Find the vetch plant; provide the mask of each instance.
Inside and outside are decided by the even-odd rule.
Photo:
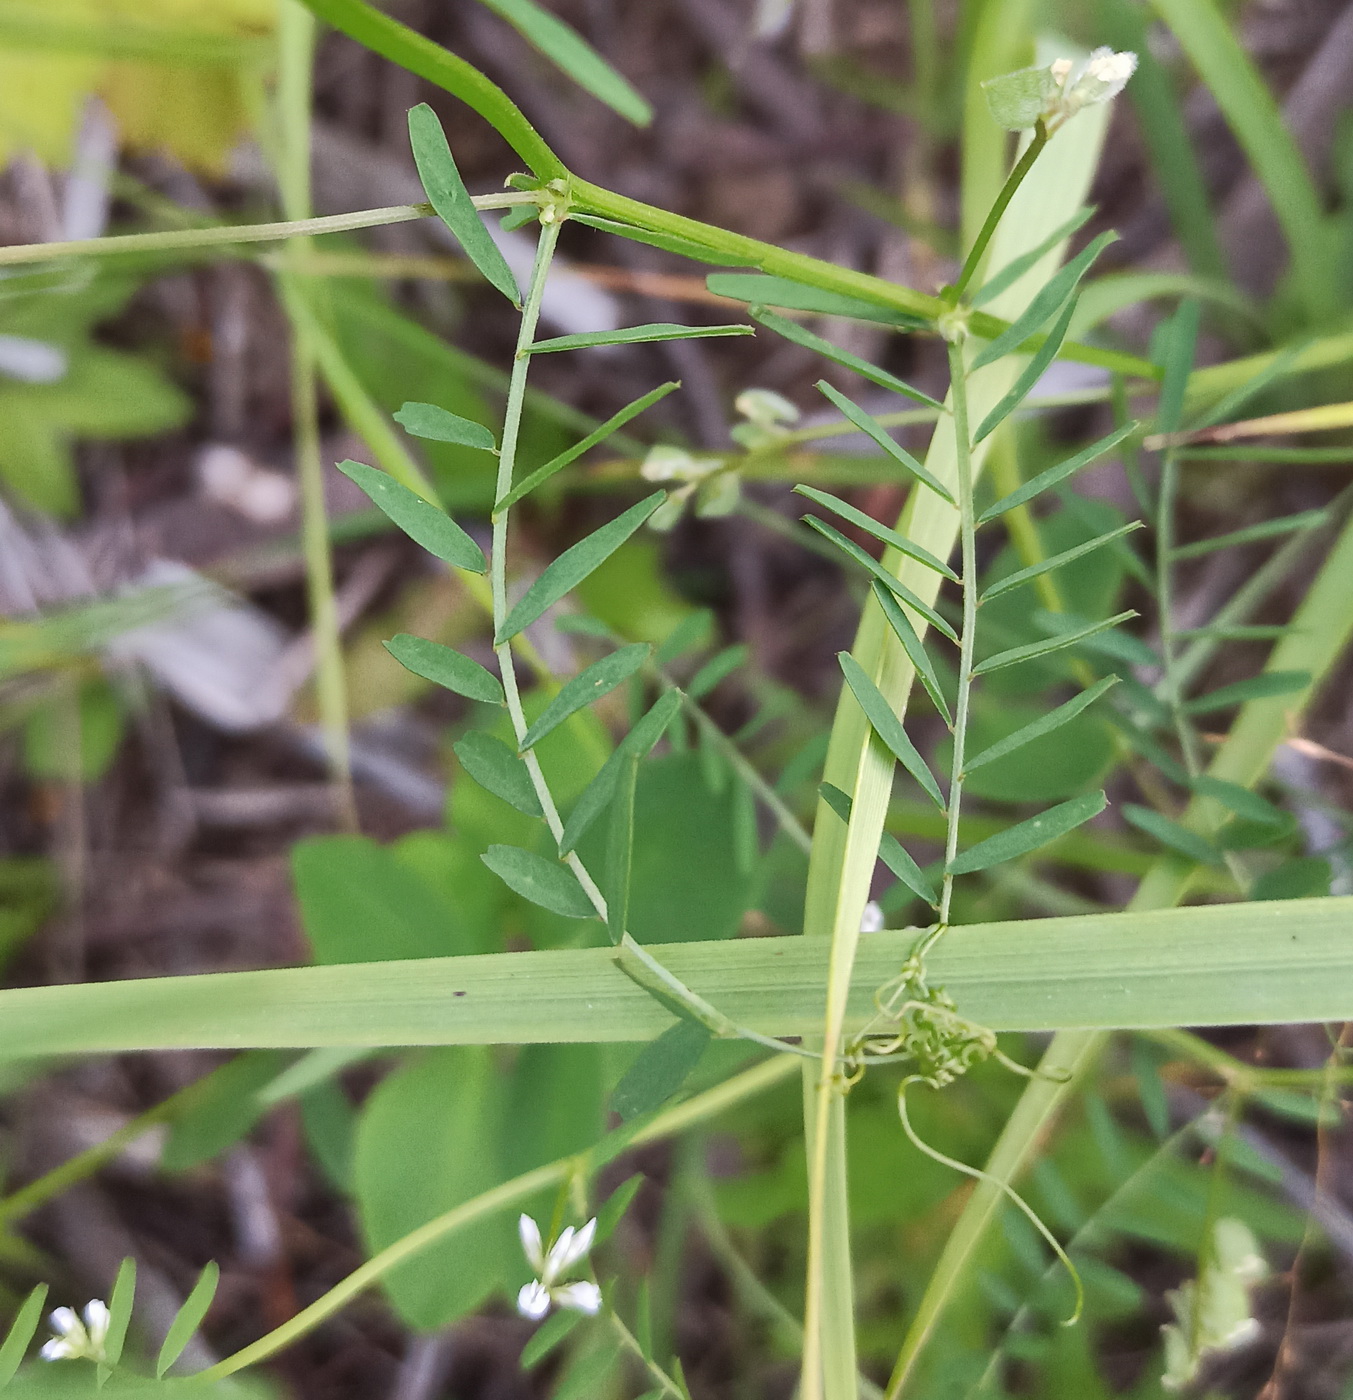
[[[533,1218],[524,1213],[519,1218],[519,1235],[524,1252],[537,1277],[522,1287],[517,1297],[517,1308],[522,1315],[536,1321],[542,1320],[554,1306],[594,1316],[600,1309],[602,1301],[601,1289],[592,1281],[563,1282],[564,1277],[575,1270],[591,1251],[598,1220],[594,1217],[581,1227],[567,1226],[547,1250],[543,1249],[541,1230]]]

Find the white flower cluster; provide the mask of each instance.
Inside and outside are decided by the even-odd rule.
[[[519,1219],[519,1235],[525,1255],[538,1276],[519,1290],[517,1309],[523,1316],[537,1321],[545,1317],[553,1305],[592,1315],[599,1311],[602,1299],[599,1287],[594,1282],[582,1281],[563,1283],[559,1281],[586,1257],[595,1237],[597,1222],[595,1217],[580,1228],[566,1227],[546,1253],[539,1227],[531,1217],[523,1213]]]
[[[56,1335],[47,1341],[40,1350],[40,1358],[48,1361],[82,1359],[103,1362],[110,1319],[109,1309],[103,1301],[94,1298],[85,1306],[83,1323],[72,1308],[62,1307],[51,1312],[49,1321]]]
[[[1106,103],[1121,93],[1137,67],[1137,55],[1131,51],[1117,52],[1102,46],[1079,62],[1063,57],[1044,67],[1028,68],[983,82],[982,86],[992,115],[999,125],[1011,130],[1029,129],[1041,120],[1050,134],[1083,108]]]

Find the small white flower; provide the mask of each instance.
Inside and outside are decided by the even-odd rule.
[[[875,933],[884,929],[886,925],[884,912],[878,902],[871,900],[864,907],[861,918],[860,927],[860,933]]]
[[[546,1253],[538,1224],[529,1216],[523,1213],[519,1219],[519,1237],[527,1259],[538,1276],[519,1291],[517,1302],[518,1312],[533,1320],[541,1320],[553,1305],[593,1315],[600,1311],[601,1293],[597,1285],[586,1281],[563,1284],[558,1282],[587,1256],[595,1237],[597,1222],[594,1218],[578,1229],[566,1227]]]
[[[54,1310],[48,1319],[56,1335],[44,1344],[40,1351],[41,1358],[49,1361],[85,1358],[97,1362],[105,1361],[105,1346],[109,1325],[109,1310],[101,1300],[94,1299],[85,1306],[83,1323],[72,1308],[64,1307]]]

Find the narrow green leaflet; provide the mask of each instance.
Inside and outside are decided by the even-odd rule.
[[[0,1349],[0,1388],[4,1387],[13,1378],[40,1323],[49,1286],[42,1282],[31,1291],[21,1307]]]
[[[583,919],[596,917],[596,911],[574,875],[566,866],[519,847],[494,843],[482,854],[481,859],[513,891],[529,901],[565,917]]]
[[[996,361],[1015,350],[1050,321],[1071,297],[1080,281],[1105,247],[1117,240],[1118,235],[1110,230],[1094,239],[1082,252],[1063,266],[1033,298],[1023,313],[1000,335],[986,346],[973,360],[970,370],[975,371]]]
[[[546,567],[511,611],[495,637],[495,646],[504,644],[533,622],[586,578],[636,532],[666,498],[666,493],[659,489],[567,550]]]
[[[701,700],[748,660],[750,649],[746,644],[735,644],[720,651],[703,665],[692,677],[686,687],[686,693],[693,700]]]
[[[1151,808],[1129,803],[1122,806],[1122,814],[1129,823],[1154,838],[1167,848],[1203,864],[1214,864],[1220,859],[1216,848],[1203,837]]]
[[[677,1092],[696,1066],[712,1039],[712,1031],[697,1022],[683,1019],[667,1029],[641,1051],[622,1077],[611,1096],[610,1107],[624,1122],[659,1107]]]
[[[1184,709],[1189,715],[1208,714],[1257,699],[1298,693],[1310,685],[1311,675],[1304,671],[1275,671],[1263,673],[1250,679],[1223,686],[1210,693],[1186,703]]]
[[[1138,423],[1132,422],[1123,425],[1067,460],[1035,476],[1014,491],[1000,499],[978,517],[977,525],[984,525],[1065,480],[1106,454],[1137,430]]]
[[[1159,359],[1164,371],[1158,399],[1155,428],[1161,434],[1175,432],[1180,426],[1189,377],[1193,367],[1196,341],[1200,322],[1200,307],[1198,301],[1182,302],[1174,316],[1160,328],[1153,340],[1153,351],[1159,349]]]
[[[623,1182],[609,1195],[596,1211],[597,1225],[594,1241],[594,1248],[599,1247],[610,1239],[629,1209],[646,1179],[642,1172],[638,1172]]]
[[[669,381],[627,405],[577,443],[559,454],[520,482],[495,504],[493,513],[496,517],[625,425],[640,413],[680,387],[680,381]]]
[[[663,250],[688,259],[709,264],[716,263],[727,266],[754,266],[755,259],[741,258],[724,250],[716,250],[698,242],[670,233],[652,230],[595,215],[583,213],[570,213],[570,221],[584,224],[605,232]]]
[[[453,749],[465,772],[481,786],[527,816],[541,817],[543,812],[526,766],[506,743],[480,730],[472,730],[454,745]]]
[[[742,324],[706,326],[694,326],[675,323],[653,323],[609,331],[579,333],[538,341],[529,346],[529,354],[549,353],[591,347],[702,338],[753,335],[755,328]]]
[[[1120,681],[1118,677],[1110,676],[1099,681],[1075,697],[982,751],[964,763],[965,775],[991,762],[1004,757],[1030,742],[1056,730],[1076,717]]]
[[[973,667],[973,675],[984,674],[1045,656],[1059,650],[1079,644],[1137,616],[1136,611],[1128,610],[1102,621],[1060,633],[1044,641],[1020,646],[997,653]]]
[[[714,627],[714,616],[710,610],[702,608],[694,611],[677,624],[659,646],[655,655],[655,661],[660,666],[665,666],[688,651],[703,647],[708,644]]]
[[[520,1355],[519,1364],[523,1370],[532,1369],[548,1356],[574,1329],[585,1318],[583,1313],[569,1309],[560,1309],[547,1319],[528,1340]]]
[[[137,1268],[135,1259],[129,1257],[123,1259],[119,1267],[109,1299],[109,1314],[108,1329],[104,1346],[105,1365],[110,1368],[115,1367],[120,1360],[133,1308],[136,1285]]]
[[[616,793],[612,801],[606,872],[607,932],[613,945],[618,945],[625,935],[629,916],[634,830],[634,811],[639,759],[635,753],[627,751],[621,762]]]
[[[929,329],[930,322],[920,317],[843,294],[814,287],[785,278],[755,273],[711,273],[706,278],[706,287],[714,294],[757,306],[770,306],[821,315],[836,316],[884,324],[907,330]]]
[[[1015,383],[983,420],[973,438],[974,444],[981,442],[1020,404],[1047,370],[1056,356],[1069,329],[1076,307],[1075,298],[1071,298],[1067,302],[1062,315],[1023,369]]]
[[[879,367],[835,345],[794,322],[761,307],[753,306],[749,310],[754,319],[784,338],[857,373],[871,382],[933,408],[943,411],[943,404]]]
[[[1096,211],[1088,206],[1080,209],[1064,224],[1050,234],[1040,244],[1006,264],[986,281],[969,302],[974,307],[979,307],[992,300],[1022,277],[1054,248],[1081,228]]]
[[[1285,826],[1289,819],[1286,813],[1258,794],[1239,784],[1207,775],[1200,775],[1192,780],[1192,788],[1200,795],[1213,798],[1238,816],[1246,820],[1274,826]]]
[[[608,758],[579,798],[564,826],[559,843],[560,852],[565,855],[574,850],[587,831],[612,799],[626,755],[633,754],[642,759],[652,750],[679,712],[682,702],[681,693],[675,689],[667,691],[636,724]]]
[[[882,450],[896,461],[912,476],[951,504],[957,504],[951,492],[921,464],[919,460],[894,440],[877,420],[824,380],[819,380],[816,386],[843,414],[848,420],[873,440]]]
[[[829,540],[847,555],[865,568],[874,578],[952,641],[957,642],[957,634],[947,621],[930,605],[926,603],[908,589],[865,550],[817,517],[805,515],[804,520],[807,525]]]
[[[845,678],[876,734],[941,810],[945,810],[944,797],[935,778],[925,761],[906,734],[902,722],[878,688],[856,659],[846,651],[837,655]]]
[[[430,105],[422,102],[410,110],[408,120],[411,148],[420,179],[434,210],[454,235],[466,254],[488,281],[515,305],[521,305],[521,294],[515,278],[484,224],[461,178],[439,120]]]
[[[984,603],[1022,586],[1044,574],[1057,569],[1111,542],[1142,528],[1144,523],[1136,520],[1004,577],[991,584],[981,595],[978,603]]]
[[[587,91],[637,126],[646,126],[652,121],[652,109],[642,96],[573,28],[532,0],[481,0],[486,6],[508,22],[539,52]]]
[[[836,496],[812,487],[800,484],[793,488],[795,492],[824,507],[906,556],[955,582],[959,581],[958,575],[944,562],[897,531],[882,524],[869,515]]]
[[[484,573],[487,565],[483,552],[470,536],[443,511],[407,488],[383,471],[351,460],[338,463],[338,470],[351,479],[398,528],[433,555],[454,566],[476,573]]]
[[[384,643],[387,651],[409,671],[442,687],[473,700],[502,705],[505,701],[500,681],[478,663],[447,646],[408,634],[398,634]]]
[[[823,782],[819,787],[819,792],[822,799],[835,814],[848,825],[853,807],[853,802],[850,796],[840,789],[829,783]]]
[[[220,1275],[219,1265],[211,1260],[203,1269],[197,1282],[171,1323],[158,1356],[156,1366],[156,1376],[161,1379],[182,1353],[207,1314],[216,1292]]]
[[[1105,794],[1100,791],[1066,801],[978,843],[956,857],[948,868],[954,874],[973,873],[1029,854],[1075,829],[1103,811],[1108,806]]]
[[[568,681],[526,732],[520,743],[520,751],[525,752],[574,714],[610,692],[634,674],[650,656],[651,648],[647,643],[637,643],[620,649],[602,658]]]
[[[939,899],[933,885],[911,856],[891,834],[885,832],[881,838],[879,850],[879,857],[898,880],[929,905],[938,908]]]
[[[949,727],[953,728],[953,718],[947,701],[943,693],[935,667],[918,634],[893,593],[877,578],[871,586],[874,596],[886,619],[902,645],[930,699]]]
[[[1172,559],[1179,560],[1197,557],[1226,548],[1245,544],[1302,530],[1318,528],[1328,521],[1330,514],[1329,509],[1316,509],[1258,523],[1227,534],[1177,547],[1172,552]]]
[[[423,439],[457,444],[491,452],[496,451],[497,445],[492,432],[482,424],[465,418],[432,404],[417,402],[406,402],[393,416],[411,435]]]

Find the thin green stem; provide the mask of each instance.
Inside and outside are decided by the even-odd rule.
[[[966,258],[957,280],[948,294],[952,304],[957,305],[977,272],[1002,216],[1018,188],[1033,166],[1049,139],[1045,124],[1040,120],[1036,125],[1033,138],[1011,172],[990,210]]]
[[[662,1393],[673,1395],[679,1400],[687,1400],[686,1393],[658,1363],[645,1353],[643,1346],[614,1309],[607,1309],[607,1316],[623,1347],[630,1353],[657,1384]]]

